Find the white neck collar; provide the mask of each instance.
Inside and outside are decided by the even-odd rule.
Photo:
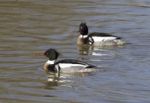
[[[55,60],[49,60],[45,63],[50,64],[54,64],[55,62]]]
[[[80,35],[81,38],[87,38],[89,36],[87,35]]]

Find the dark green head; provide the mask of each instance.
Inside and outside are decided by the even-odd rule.
[[[49,48],[51,49],[46,50],[44,54],[45,56],[49,58],[49,60],[56,60],[58,58],[59,54],[55,49]]]
[[[81,23],[79,27],[79,31],[81,35],[87,35],[88,33],[88,28],[86,24],[87,23]]]

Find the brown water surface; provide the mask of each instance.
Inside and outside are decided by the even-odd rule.
[[[0,102],[3,103],[149,103],[150,101],[150,52],[150,0],[0,0]],[[56,48],[61,54],[61,58],[71,58],[83,60],[99,67],[99,71],[94,73],[79,75],[67,75],[63,78],[64,82],[47,82],[47,77],[42,68],[43,64],[48,59],[43,56],[43,52],[49,48]],[[93,31],[111,33],[115,35],[120,36],[126,40],[130,44],[123,47],[107,48],[98,48],[92,51],[88,51],[89,55],[83,55],[78,50],[76,45],[77,33],[79,24],[84,21],[89,25],[90,32],[95,32]]]

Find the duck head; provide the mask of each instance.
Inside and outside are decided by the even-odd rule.
[[[85,22],[84,24],[83,21],[79,26],[79,31],[82,36],[86,36],[88,33],[88,28]]]
[[[44,67],[43,67],[46,72],[48,73],[49,72],[53,72],[54,73],[58,72],[57,68],[55,68],[55,62],[59,56],[59,54],[55,49],[51,49],[51,48],[47,50],[44,52],[44,54],[47,58],[48,56],[48,60],[44,65]]]
[[[51,61],[55,60],[59,57],[59,53],[54,49],[50,49],[52,48],[49,49],[44,52],[44,54],[47,58],[48,57],[49,60]]]

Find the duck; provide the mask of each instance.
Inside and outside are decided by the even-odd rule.
[[[43,67],[46,73],[54,73],[67,72],[65,71],[70,72],[74,71],[77,72],[85,72],[89,69],[91,68],[95,68],[97,66],[92,65],[82,61],[74,59],[65,59],[57,60],[60,54],[58,51],[52,48],[49,49],[44,52],[44,54],[48,59],[44,65]],[[76,69],[79,68],[81,69]]]
[[[96,32],[89,33],[88,27],[85,22],[81,22],[81,24],[79,26],[79,35],[77,41],[77,45],[86,45],[101,46],[115,46],[124,45],[125,43],[125,41],[121,39],[123,38],[116,36],[115,36],[108,33],[104,33]]]

